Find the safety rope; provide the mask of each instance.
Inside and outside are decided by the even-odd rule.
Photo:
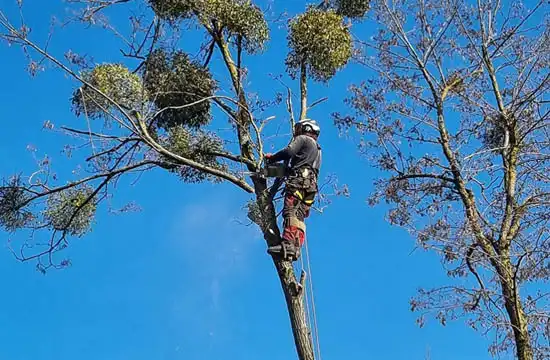
[[[306,305],[306,313],[308,320],[308,326],[312,331],[313,351],[317,354],[314,359],[322,360],[320,348],[319,333],[318,329],[315,303],[313,287],[313,281],[310,260],[308,244],[307,238],[304,242],[306,263],[307,265],[307,272],[309,275],[309,279],[305,295]],[[301,260],[302,272],[304,269],[304,256],[302,256]],[[311,298],[311,302],[310,304],[309,298]],[[313,318],[313,322],[312,324],[311,318]]]
[[[310,333],[312,342],[311,345],[314,352],[315,352],[314,344],[313,339],[314,335],[312,329],[312,325],[310,309],[309,302],[308,292],[308,288],[306,286],[306,289],[302,289],[302,291],[305,291],[304,296],[306,307],[305,306],[306,316],[307,328]],[[304,258],[304,256],[301,256],[301,267],[302,273],[305,269]],[[315,355],[314,353],[314,358],[316,358]]]

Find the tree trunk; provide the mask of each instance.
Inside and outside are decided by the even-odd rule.
[[[299,294],[295,293],[296,276],[291,262],[287,261],[282,261],[273,259],[281,284],[287,306],[296,348],[299,360],[315,360],[311,335],[307,322],[306,311],[303,296],[303,291]],[[280,236],[280,231],[277,225],[277,217],[274,205],[265,179],[255,177],[253,179],[256,195],[256,200],[259,207],[262,218],[259,223],[265,239],[268,246],[278,244]]]
[[[513,332],[516,346],[516,353],[519,360],[533,360],[534,356],[530,340],[530,335],[528,329],[526,317],[522,306],[516,282],[513,276],[512,268],[509,260],[505,259],[500,261],[505,271],[501,271],[500,275],[501,279],[502,292],[507,313],[509,317]]]
[[[274,261],[281,283],[287,305],[296,348],[299,360],[315,360],[311,335],[306,319],[306,315],[303,292],[305,289],[299,294],[294,294],[291,290],[296,279],[291,262],[285,261]]]

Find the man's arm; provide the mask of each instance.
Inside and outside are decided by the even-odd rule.
[[[292,158],[299,150],[303,143],[303,138],[300,136],[296,136],[287,147],[268,157],[270,162],[275,162],[283,160],[288,160]]]

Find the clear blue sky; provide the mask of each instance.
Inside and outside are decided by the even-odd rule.
[[[84,238],[73,240],[67,252],[74,266],[62,271],[50,271],[44,276],[35,271],[34,264],[19,264],[6,249],[0,251],[0,308],[0,360],[45,359],[70,360],[200,360],[204,359],[279,360],[296,358],[289,322],[280,285],[262,239],[254,228],[239,225],[236,219],[245,219],[242,207],[249,197],[230,185],[185,185],[167,173],[157,171],[148,174],[133,187],[120,186],[116,194],[116,205],[135,200],[142,208],[141,212],[117,216],[100,211],[93,232]],[[328,95],[330,100],[311,113],[323,125],[324,175],[334,173],[351,188],[352,198],[337,199],[323,215],[314,214],[308,223],[311,257],[322,354],[324,360],[386,359],[391,360],[423,359],[429,351],[432,360],[480,360],[489,358],[486,348],[488,340],[459,322],[451,322],[446,328],[431,320],[422,330],[415,325],[415,315],[409,311],[409,300],[418,287],[435,286],[447,282],[436,256],[418,251],[410,254],[415,242],[403,231],[389,226],[384,220],[384,208],[369,208],[365,201],[377,173],[357,155],[355,142],[339,138],[329,116],[334,110],[347,111],[342,102],[347,85],[369,75],[361,68],[352,64],[327,86],[312,85],[313,98]],[[56,124],[82,126],[82,121],[71,114],[68,100],[74,85],[61,72],[51,68],[31,80],[25,70],[26,63],[20,49],[1,43],[0,50],[3,71],[0,91],[2,138],[0,145],[0,175],[5,176],[22,171],[27,173],[33,170],[33,159],[26,146],[33,143],[38,149],[37,155],[49,154],[61,179],[69,179],[71,167],[60,153],[66,137],[40,130],[44,121],[50,120]],[[56,30],[49,50],[60,58],[67,49],[93,54],[97,62],[120,61],[120,43],[104,32],[72,27]],[[285,31],[274,29],[267,55],[260,58],[247,58],[252,88],[270,95],[278,85],[263,74],[267,70],[275,74],[284,72]],[[31,37],[41,44],[46,40],[50,15],[64,16],[67,4],[54,0],[46,2],[26,2],[25,17],[33,29]],[[306,2],[294,0],[283,3],[292,13],[303,10]],[[131,8],[122,7],[113,20],[124,25]],[[15,19],[14,0],[2,0],[2,6]],[[367,23],[353,30],[366,37],[372,25]],[[283,107],[272,112],[284,117]],[[197,40],[195,36],[183,40],[187,44]],[[2,241],[7,242],[10,235],[2,233]],[[278,1],[275,11],[284,10]]]

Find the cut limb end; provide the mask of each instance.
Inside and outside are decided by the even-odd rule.
[[[300,281],[298,282],[295,281],[293,285],[294,285],[292,290],[293,294],[293,296],[297,297],[301,296],[303,290],[305,286],[305,283],[307,275],[305,271],[303,269],[300,277]]]

